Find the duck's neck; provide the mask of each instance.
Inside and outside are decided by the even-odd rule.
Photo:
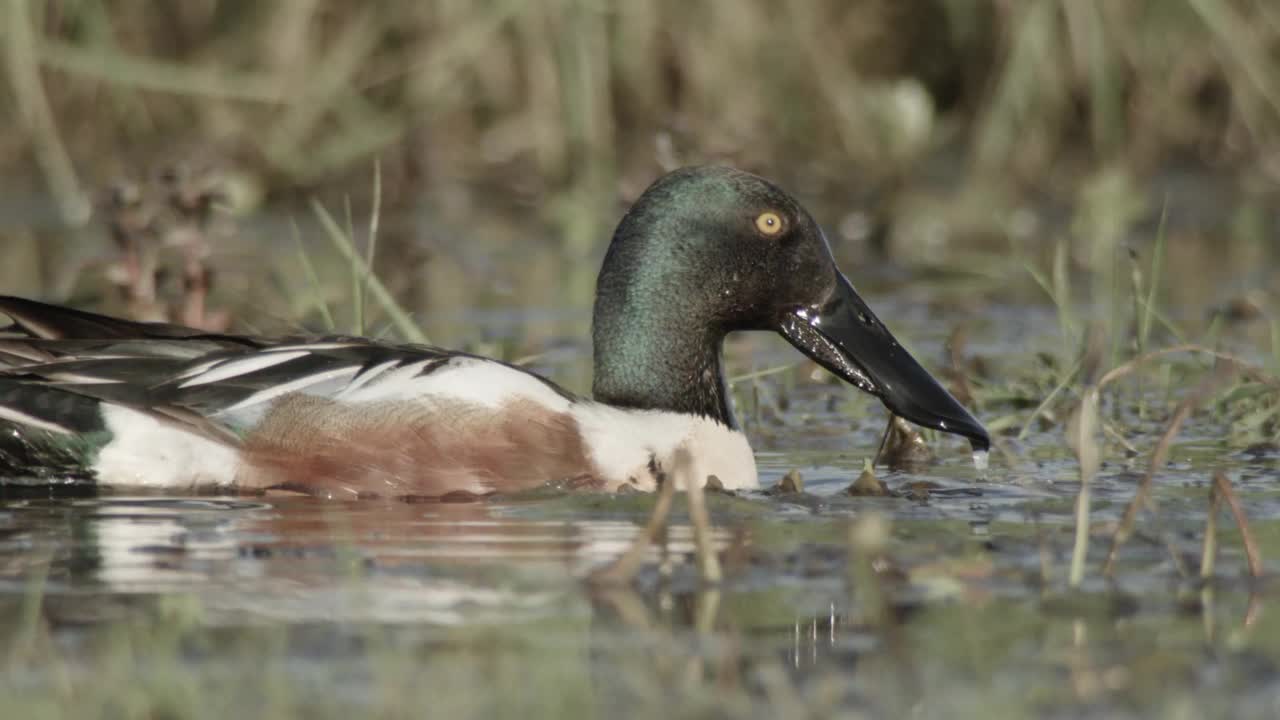
[[[738,428],[729,400],[722,359],[722,350],[725,333],[708,327],[689,308],[675,307],[661,295],[646,293],[637,288],[615,293],[602,286],[597,295],[593,327],[594,367],[593,395],[595,400],[620,407],[670,411],[707,417],[734,429]]]

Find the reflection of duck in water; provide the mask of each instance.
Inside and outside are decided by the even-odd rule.
[[[134,323],[13,298],[0,298],[0,310],[15,321],[0,342],[0,476],[79,477],[102,484],[181,488],[212,486],[257,490],[279,486],[332,497],[422,496],[514,490],[561,479],[592,487],[653,489],[684,452],[692,459],[691,477],[716,476],[726,489],[757,485],[754,457],[730,410],[721,357],[724,336],[737,330],[772,330],[850,383],[881,398],[890,410],[917,423],[967,436],[979,450],[990,444],[984,428],[900,346],[836,268],[822,230],[793,198],[762,178],[723,167],[681,169],[657,181],[636,202],[617,228],[599,276],[594,317],[595,374],[592,400],[580,398],[527,371],[498,361],[442,349],[345,337],[278,340],[215,334],[179,326]]]
[[[446,622],[479,616],[499,620],[562,612],[564,602],[575,602],[580,579],[614,560],[643,530],[623,519],[521,517],[522,502],[438,503],[364,502],[336,511],[332,503],[307,496],[262,499],[121,497],[65,501],[32,500],[12,502],[8,507],[11,523],[5,534],[18,548],[53,542],[59,549],[56,557],[27,551],[0,557],[0,578],[21,579],[36,573],[50,577],[52,597],[66,591],[103,593],[94,603],[55,602],[59,617],[90,619],[148,593],[194,593],[208,612],[243,611],[252,616],[299,620],[338,617]],[[692,564],[692,529],[683,525],[671,527],[652,557]],[[712,539],[722,548],[728,542],[728,533],[718,531]]]
[[[644,528],[611,512],[610,517],[592,516],[590,509],[568,513],[561,520],[542,511],[526,518],[521,500],[474,502],[367,502],[334,513],[330,505],[313,497],[273,498],[272,512],[256,514],[242,529],[244,551],[268,561],[332,552],[346,546],[365,560],[374,571],[430,567],[436,568],[522,565],[522,570],[573,582],[610,563],[631,547]],[[695,550],[692,527],[672,524],[649,552],[654,558],[672,556],[682,561]],[[722,551],[730,541],[729,530],[713,529],[713,544]],[[648,508],[637,502],[637,514]],[[279,568],[287,576],[288,567]]]

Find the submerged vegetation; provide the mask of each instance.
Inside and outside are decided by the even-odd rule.
[[[759,456],[764,493],[603,497],[549,489],[477,503],[338,507],[300,498],[62,498],[6,488],[0,509],[0,706],[16,717],[410,716],[554,716],[1145,717],[1273,716],[1278,692],[1272,577],[1280,544],[1280,174],[1280,6],[1265,0],[826,1],[257,3],[16,0],[0,8],[1,120],[16,130],[0,138],[0,208],[0,289],[212,330],[353,332],[456,345],[530,365],[575,389],[587,388],[586,322],[597,258],[620,208],[663,169],[691,162],[728,162],[774,177],[814,205],[835,250],[879,314],[994,434],[991,469],[980,475],[949,438],[886,421],[875,400],[831,389],[817,367],[760,338],[734,338],[726,349],[735,403]]]

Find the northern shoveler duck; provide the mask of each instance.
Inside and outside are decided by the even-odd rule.
[[[101,485],[257,490],[284,488],[337,497],[483,494],[563,481],[607,489],[654,489],[678,457],[693,459],[692,478],[715,476],[726,489],[758,485],[753,453],[733,414],[723,368],[722,341],[732,331],[773,330],[842,379],[877,397],[893,412],[915,423],[968,437],[977,451],[990,445],[985,429],[903,349],[837,268],[822,230],[792,197],[761,177],[721,166],[678,169],[654,182],[622,218],[603,261],[594,302],[594,397],[583,399],[520,367],[462,352],[347,337],[270,339],[209,333],[176,325],[131,322],[13,297],[0,297],[0,311],[14,323],[0,332],[0,476],[90,480]]]

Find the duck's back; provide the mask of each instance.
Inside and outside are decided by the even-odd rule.
[[[211,486],[256,489],[282,487],[329,495],[437,496],[458,491],[480,493],[528,487],[552,480],[589,480],[592,467],[570,409],[576,398],[539,377],[500,362],[430,347],[395,345],[348,337],[268,341],[227,335],[208,335],[189,328],[124,321],[15,298],[0,298],[0,310],[16,323],[0,333],[0,477],[172,488]]]

